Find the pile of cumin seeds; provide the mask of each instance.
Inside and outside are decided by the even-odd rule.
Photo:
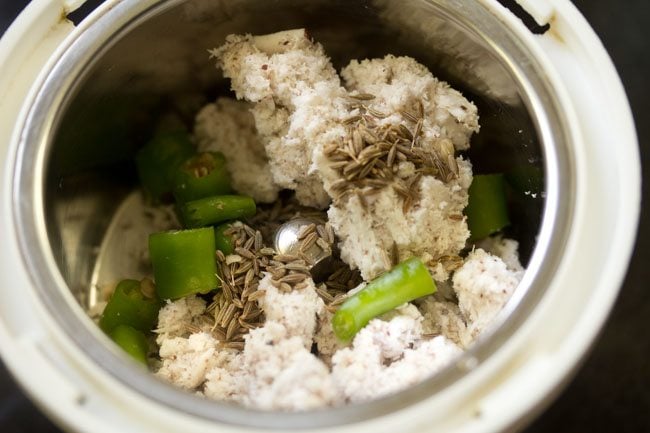
[[[259,282],[270,263],[270,257],[276,252],[271,248],[264,247],[261,231],[253,229],[249,226],[240,222],[236,222],[223,233],[234,238],[234,253],[226,256],[220,251],[216,251],[217,271],[222,286],[207,309],[206,314],[212,318],[212,332],[215,337],[229,347],[242,350],[244,346],[244,336],[252,329],[262,326],[264,320],[263,313],[258,304],[258,299],[263,296],[263,292],[258,291]]]
[[[330,223],[304,225],[297,236],[301,242],[296,252],[292,254],[279,254],[265,243],[280,225],[294,218],[305,217],[326,221],[326,213],[299,205],[294,198],[290,197],[263,208],[245,224],[237,221],[223,233],[234,238],[234,253],[227,256],[220,251],[216,251],[217,271],[221,284],[221,288],[206,309],[206,313],[197,320],[199,324],[193,332],[210,327],[214,337],[227,347],[243,351],[245,335],[251,330],[263,325],[265,317],[257,301],[264,296],[264,291],[258,290],[264,272],[270,273],[274,285],[284,292],[304,289],[310,284],[313,261],[307,250],[311,248],[317,248],[329,254],[335,254],[336,236]],[[316,292],[324,301],[328,310],[333,312],[343,303],[349,290],[363,282],[358,271],[352,269],[338,258],[334,263],[332,272],[324,282],[316,286]],[[261,226],[269,233],[265,238]]]
[[[316,291],[319,296],[325,302],[327,310],[334,312],[338,307],[346,299],[348,291],[356,287],[363,281],[358,270],[353,270],[345,263],[338,258],[332,265],[332,272],[323,283],[316,285]],[[298,239],[303,241],[299,249],[301,253],[315,245],[328,254],[333,254],[335,250],[335,234],[333,228],[329,223],[323,224],[312,224],[303,226],[298,234]]]
[[[294,254],[277,254],[273,258],[266,270],[271,273],[273,284],[284,292],[303,289],[307,287],[311,278],[310,269],[313,264],[311,256],[307,253],[310,249],[317,248],[321,251],[331,255],[335,253],[335,245],[336,240],[333,228],[329,223],[321,224],[312,223],[301,227],[298,234],[300,245]],[[358,286],[363,281],[358,270],[353,270],[345,263],[339,259],[335,259],[332,265],[332,272],[323,283],[315,284],[315,291],[324,302],[328,311],[335,312],[346,298],[348,291]]]
[[[371,195],[381,189],[391,186],[404,201],[404,213],[419,199],[418,187],[421,176],[431,175],[444,182],[448,182],[458,177],[458,168],[453,144],[448,138],[434,141],[424,139],[422,133],[424,122],[424,108],[421,99],[413,101],[410,108],[400,110],[396,113],[383,113],[372,106],[375,95],[363,93],[350,95],[350,108],[359,113],[341,122],[350,130],[347,139],[342,143],[333,142],[325,146],[324,153],[330,161],[330,167],[336,170],[341,178],[330,186],[334,200],[338,201],[351,194],[357,194],[363,206],[366,195]],[[397,176],[399,162],[411,162],[414,166],[414,174],[404,179]],[[394,123],[381,122],[388,117],[399,117],[401,121]]]
[[[330,256],[333,252],[333,247],[335,240],[334,230],[329,223],[319,224],[314,223],[301,226],[297,234],[298,244],[296,250],[289,253],[274,255],[267,270],[271,275],[273,284],[284,292],[303,289],[307,287],[311,278],[310,268],[315,264],[314,259],[324,254]]]
[[[347,298],[347,293],[363,282],[359,270],[353,270],[346,264],[338,259],[333,267],[335,269],[325,282],[320,284],[316,287],[316,291],[326,304],[326,309],[333,314],[338,308]]]
[[[335,241],[335,235],[333,227],[327,222],[323,224],[318,224],[314,223],[302,226],[298,232],[297,237],[300,242],[298,250],[299,254],[308,256],[304,257],[309,261],[311,261],[307,253],[315,247],[319,253],[323,253],[329,255],[333,254],[333,248]]]
[[[307,261],[301,258],[297,255],[289,254],[276,254],[271,261],[270,265],[267,269],[271,276],[271,281],[273,285],[277,287],[280,291],[285,293],[306,288],[309,284],[310,274],[310,268]]]

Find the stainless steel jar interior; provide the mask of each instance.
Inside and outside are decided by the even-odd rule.
[[[574,187],[569,147],[561,109],[535,58],[504,24],[479,2],[468,3],[449,0],[377,1],[216,1],[212,0],[160,1],[146,8],[136,0],[124,0],[90,18],[91,24],[72,41],[51,72],[34,103],[25,130],[15,174],[16,215],[25,224],[18,228],[25,261],[32,271],[36,289],[51,314],[76,343],[105,370],[147,397],[191,414],[228,423],[283,428],[343,424],[394,411],[439,392],[466,373],[460,362],[417,387],[375,402],[307,414],[283,414],[265,413],[197,399],[138,372],[111,349],[82,312],[87,306],[90,281],[100,253],[99,247],[118,207],[137,184],[132,157],[158,124],[161,114],[173,110],[191,127],[193,113],[218,95],[228,93],[228,83],[219,75],[206,51],[221,44],[228,33],[261,34],[303,26],[323,45],[338,69],[354,58],[380,57],[388,53],[413,56],[478,104],[482,131],[474,137],[469,155],[476,173],[506,172],[520,189],[512,194],[513,223],[510,235],[520,240],[523,258],[529,262],[529,270],[516,298],[503,316],[501,326],[466,354],[479,366],[513,332],[540,299],[556,265],[569,227]],[[137,275],[114,275],[116,280]]]

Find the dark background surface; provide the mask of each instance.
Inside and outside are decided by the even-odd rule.
[[[560,396],[525,432],[529,433],[598,432],[637,433],[650,432],[650,334],[648,330],[650,323],[650,232],[649,209],[644,207],[635,251],[625,283],[611,316],[593,350],[576,376]],[[623,80],[636,120],[645,180],[649,166],[650,130],[650,89],[648,83],[650,72],[650,2],[646,0],[575,0],[575,4],[585,15],[606,46]],[[46,419],[20,390],[0,362],[0,433],[54,433],[60,431]],[[2,33],[28,2],[24,0],[0,0],[0,33]],[[648,190],[644,188],[644,204],[648,201]]]

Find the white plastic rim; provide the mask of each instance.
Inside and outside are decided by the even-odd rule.
[[[572,129],[572,151],[576,160],[577,194],[572,232],[556,276],[534,313],[510,340],[478,370],[457,385],[418,404],[375,420],[318,431],[357,432],[481,432],[515,430],[541,411],[562,388],[589,349],[613,305],[626,270],[634,242],[640,206],[640,160],[631,112],[621,83],[607,53],[589,25],[568,0],[519,1],[540,23],[551,22],[551,30],[543,35],[534,35],[513,15],[494,0],[480,0],[520,37],[534,54],[555,89]],[[92,24],[92,15],[77,28],[63,18],[76,2],[57,0],[33,0],[0,41],[0,141],[1,187],[0,231],[4,241],[0,249],[0,348],[5,364],[35,402],[59,424],[73,431],[112,432],[178,431],[213,432],[216,425],[150,402],[98,368],[57,327],[34,293],[29,274],[21,260],[14,229],[20,222],[13,219],[11,186],[14,158],[27,108],[58,52],[66,49],[66,38]],[[253,429],[220,424],[220,432],[245,432]],[[120,0],[108,0],[99,8],[109,8]],[[142,0],[142,9],[154,0]],[[431,419],[443,420],[432,425]]]

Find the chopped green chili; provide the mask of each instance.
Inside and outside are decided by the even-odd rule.
[[[120,325],[128,325],[142,331],[149,331],[155,326],[158,316],[158,312],[162,305],[161,301],[154,297],[149,296],[146,290],[143,293],[141,282],[136,280],[122,280],[116,287],[107,304],[99,321],[100,328],[109,334],[113,329]]]
[[[231,192],[230,181],[230,177],[226,167],[226,161],[224,155],[218,152],[207,152],[200,153],[186,160],[178,169],[174,180],[173,193],[177,203],[180,204],[190,201],[216,195],[227,194]]]
[[[228,235],[224,233],[227,230],[232,227],[232,223],[225,223],[215,227],[215,243],[216,249],[222,251],[224,255],[231,255],[234,251],[234,240],[232,235]]]
[[[174,178],[180,165],[194,154],[194,149],[187,132],[181,131],[170,133],[159,134],[146,144],[137,154],[135,159],[141,183],[143,188],[150,199],[155,202],[165,201],[171,195]]]
[[[133,358],[142,364],[147,365],[147,356],[149,345],[146,337],[144,333],[128,325],[120,325],[113,329],[110,335],[113,341]]]
[[[372,319],[401,305],[423,296],[435,293],[437,288],[428,270],[419,258],[413,257],[397,265],[389,271],[372,280],[366,287],[345,301],[333,316],[332,323],[334,332],[341,341],[348,341]]]
[[[215,254],[215,240],[213,227],[197,229],[165,232],[152,234],[149,238],[149,249],[150,257],[153,267],[157,294],[162,299],[177,299],[192,294],[205,294],[217,288],[218,284]]]
[[[186,227],[191,228],[207,226],[225,221],[250,217],[256,214],[256,205],[252,198],[246,196],[230,195],[224,195],[220,196],[214,196],[188,202],[182,205],[180,208],[182,219]]]
[[[469,190],[469,203],[465,210],[468,222],[468,227],[470,231],[472,240],[477,240],[482,239],[502,229],[509,224],[509,220],[506,201],[504,176],[501,174],[493,174],[491,175],[475,175]]]

